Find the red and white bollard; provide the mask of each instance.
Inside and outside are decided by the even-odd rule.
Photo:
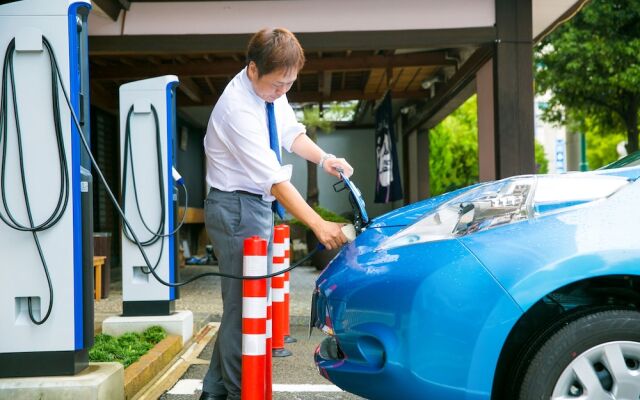
[[[293,353],[284,348],[285,299],[285,278],[283,274],[272,277],[271,283],[273,299],[272,300],[272,312],[273,316],[272,333],[272,356],[277,357],[284,357],[289,356]],[[284,225],[278,225],[274,227],[273,254],[273,273],[282,272],[285,268],[285,239],[286,231]]]
[[[293,338],[290,334],[290,272],[285,272],[284,291],[285,312],[284,327],[284,343],[293,343],[297,342],[297,339]],[[288,269],[290,266],[290,246],[291,248],[290,239],[290,227],[287,225],[283,225],[285,228],[285,269]]]
[[[242,323],[242,362],[241,385],[241,400],[265,400],[266,355],[267,285],[266,279],[244,279],[243,284]],[[256,276],[267,275],[267,241],[257,236],[253,236],[244,240],[243,262],[243,276]]]
[[[270,284],[268,281],[267,290],[267,310],[266,333],[266,347],[265,352],[266,356],[265,381],[265,400],[272,400],[272,289]]]

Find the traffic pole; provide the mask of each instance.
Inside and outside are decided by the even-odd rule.
[[[241,384],[241,400],[265,400],[266,356],[267,283],[265,279],[244,279],[243,284],[242,315],[242,361]],[[244,240],[243,257],[243,276],[258,276],[267,275],[268,268],[267,249],[267,241],[257,236],[252,236]]]
[[[266,333],[266,348],[265,352],[266,356],[265,381],[265,400],[272,400],[272,289],[270,284],[268,282],[267,297],[267,310]]]
[[[290,335],[290,272],[286,272],[284,279],[284,307],[285,311],[284,322],[284,343],[294,343],[298,341]],[[288,269],[290,265],[290,226],[282,224],[285,228],[285,269]]]
[[[285,313],[284,292],[285,281],[284,274],[280,274],[272,278],[272,314],[273,318],[272,331],[272,357],[284,357],[292,355],[290,351],[284,348],[284,331]],[[273,252],[273,273],[282,272],[285,268],[285,229],[283,225],[278,225],[274,227]]]

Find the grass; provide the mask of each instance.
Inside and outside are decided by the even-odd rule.
[[[95,337],[95,343],[89,352],[89,360],[93,362],[118,362],[124,365],[125,368],[136,361],[156,344],[166,337],[166,333],[162,327],[154,326],[149,328],[142,333],[126,333],[118,337],[114,337],[106,334],[100,334]]]

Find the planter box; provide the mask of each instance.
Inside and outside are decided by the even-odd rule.
[[[137,361],[125,369],[124,373],[125,399],[130,399],[137,393],[168,365],[171,361],[182,350],[182,337],[171,335],[159,342]]]

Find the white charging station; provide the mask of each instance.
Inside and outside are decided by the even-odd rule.
[[[92,194],[90,169],[60,83],[65,87],[86,139],[89,140],[89,113],[87,19],[91,6],[89,1],[75,0],[24,0],[0,5],[0,52],[4,61],[0,66],[3,79],[2,106],[0,110],[0,156],[4,162],[0,166],[1,197],[0,208],[0,254],[2,258],[0,271],[0,377],[17,377],[76,374],[88,365],[88,350],[93,344]],[[56,76],[50,52],[54,54],[62,82]]]
[[[142,243],[148,258],[155,269],[155,273],[166,282],[173,283],[177,281],[178,269],[176,243],[174,236],[176,208],[172,171],[175,163],[176,123],[175,90],[178,84],[178,77],[169,75],[127,83],[120,86],[120,145],[122,186],[121,201],[127,219],[135,234]],[[123,310],[123,316],[158,316],[172,314],[179,290],[160,284],[149,271],[145,261],[130,232],[125,228],[121,231]]]

